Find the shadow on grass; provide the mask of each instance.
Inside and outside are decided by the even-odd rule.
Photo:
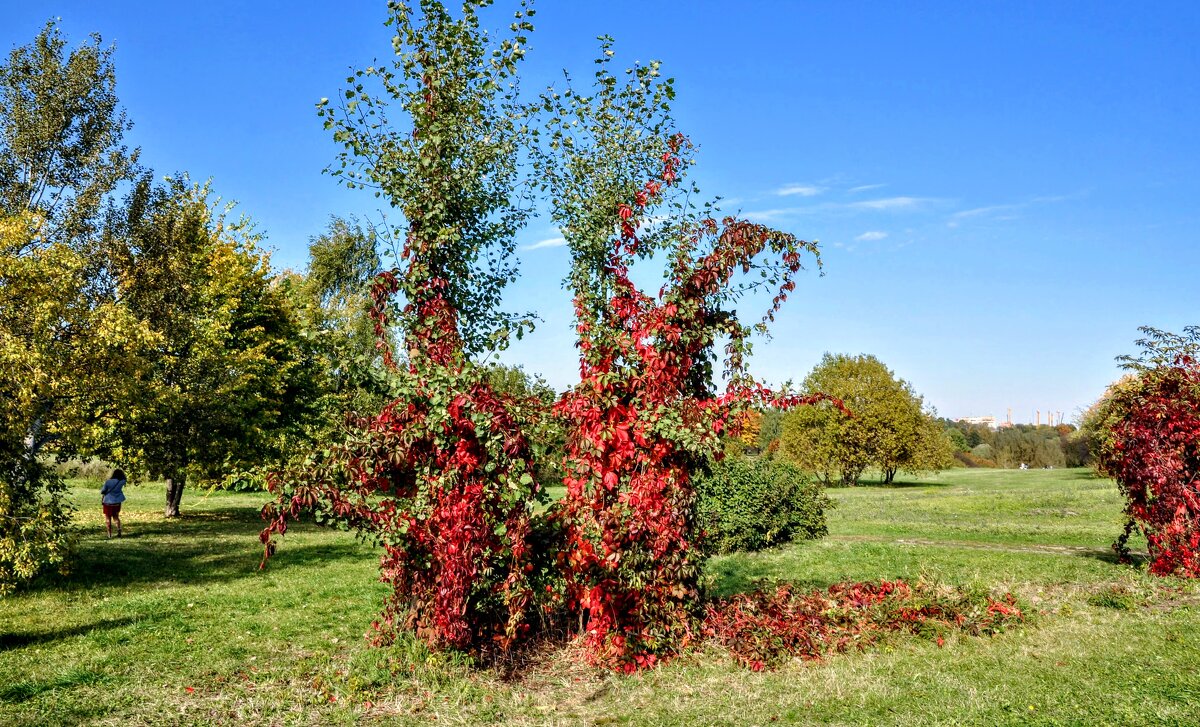
[[[263,525],[256,509],[245,508],[221,508],[187,513],[176,519],[140,522],[131,517],[125,525],[126,537],[106,541],[94,531],[87,532],[68,576],[49,576],[38,581],[30,590],[76,590],[103,587],[123,588],[142,584],[167,582],[180,584],[216,583],[256,577],[263,550],[257,535]],[[322,543],[289,544],[285,538],[278,556],[272,560],[273,568],[284,568],[290,563],[334,562],[375,557],[366,546],[352,540],[331,538],[335,532],[310,525],[294,527],[294,533],[326,532],[331,537]]]
[[[1116,552],[1112,550],[1097,550],[1080,551],[1076,555],[1079,557],[1087,558],[1100,561],[1114,565],[1122,565],[1142,569],[1149,561],[1148,553],[1142,552],[1131,552],[1129,556],[1129,561],[1123,563]]]
[[[716,577],[710,595],[721,598],[762,589],[772,589],[779,585],[788,584],[800,591],[808,591],[829,588],[835,581],[809,578],[779,578],[777,570],[754,563],[741,562],[736,565],[731,564],[718,566],[709,570],[709,575]]]
[[[0,651],[19,648],[37,644],[41,644],[104,630],[122,627],[136,623],[143,619],[128,617],[116,619],[106,619],[94,622],[45,631],[14,632],[0,633]]]
[[[778,565],[748,553],[737,552],[717,557],[708,561],[705,567],[705,574],[710,581],[710,595],[720,598],[764,588],[770,589],[785,583],[791,584],[800,590],[824,589],[833,584],[832,580],[813,578],[780,578]],[[780,545],[779,548],[789,548],[802,547],[806,544],[817,541],[804,540]]]
[[[884,483],[876,480],[864,480],[852,487],[831,486],[827,489],[836,490],[845,490],[857,488],[905,489],[908,488],[941,488],[957,486],[957,483],[946,481],[919,481],[897,480],[889,484]]]
[[[20,680],[0,686],[0,703],[19,703],[58,689],[66,689],[82,686],[94,685],[112,678],[108,675],[95,670],[83,667],[76,667],[51,680]]]

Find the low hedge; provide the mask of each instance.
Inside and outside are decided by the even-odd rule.
[[[826,510],[833,506],[822,485],[793,464],[765,459],[750,460],[731,456],[697,478],[697,514],[706,553],[724,553],[738,551],[755,551],[799,539],[815,539],[827,535]]]

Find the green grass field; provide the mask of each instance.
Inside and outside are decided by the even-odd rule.
[[[1113,484],[1080,471],[956,470],[898,486],[835,490],[828,539],[714,559],[709,568],[714,590],[724,594],[781,579],[819,588],[838,581],[901,577],[1015,591],[1034,610],[1030,623],[991,638],[952,637],[943,646],[909,637],[873,651],[832,656],[821,662],[794,662],[775,672],[751,673],[717,650],[701,651],[646,674],[623,678],[580,667],[570,648],[545,648],[516,677],[480,670],[409,643],[374,650],[362,639],[385,593],[377,578],[375,554],[348,534],[303,525],[290,532],[267,572],[257,572],[260,495],[189,493],[178,522],[161,518],[161,486],[130,487],[123,539],[106,541],[95,488],[74,490],[85,534],[75,570],[0,601],[0,724],[696,724],[1197,724],[1200,715],[1200,588],[1115,563],[1108,546],[1121,529],[1120,500]]]

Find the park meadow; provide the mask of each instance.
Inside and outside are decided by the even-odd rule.
[[[1007,309],[1023,297],[959,279],[970,300],[931,308],[896,285],[820,288],[827,269],[904,270],[851,254],[859,242],[897,260],[916,228],[864,229],[824,246],[799,225],[924,214],[937,236],[1084,199],[1089,190],[970,208],[959,198],[887,191],[844,174],[754,193],[758,210],[699,186],[727,173],[701,164],[701,118],[676,96],[689,85],[601,33],[590,62],[535,90],[533,2],[379,2],[382,58],[356,64],[303,109],[324,139],[325,180],[376,209],[338,202],[293,268],[277,264],[266,232],[201,170],[162,172],[181,140],[138,135],[118,96],[116,47],[53,16],[0,60],[0,725],[342,725],[1200,724],[1200,326],[1138,304],[1140,336],[1120,356],[1075,342],[997,367],[1007,336],[972,315],[969,328],[942,315]],[[924,389],[960,411],[1054,391],[1055,403],[1031,417],[941,416]],[[925,363],[922,389],[865,347]],[[768,343],[788,369],[758,370],[751,354]],[[937,342],[906,341],[909,357],[886,341],[937,328]],[[267,142],[267,133],[220,151],[232,159]],[[792,132],[776,135],[767,162],[782,164]],[[1057,288],[1049,313],[1082,315]],[[317,199],[255,182],[279,202]],[[739,114],[734,138],[757,136],[749,114]],[[1112,298],[1136,286],[1124,281],[1086,294]],[[248,61],[235,69],[257,83],[271,74]],[[1161,300],[1166,270],[1140,279]],[[806,373],[801,350],[825,350]],[[1091,303],[1089,325],[1111,315]],[[899,317],[872,323],[873,307]]]
[[[270,569],[258,572],[261,494],[212,493],[197,497],[179,522],[162,517],[160,486],[131,487],[124,539],[105,540],[98,512],[92,506],[99,483],[75,480],[72,491],[86,535],[72,576],[51,578],[0,603],[0,722],[13,725],[90,724],[776,724],[1189,724],[1200,695],[1200,591],[1185,581],[1152,577],[1137,565],[1119,565],[1109,546],[1122,524],[1122,502],[1114,483],[1084,470],[955,470],[891,485],[833,489],[828,537],[712,559],[706,569],[716,591],[733,592],[780,580],[819,589],[844,580],[918,579],[1014,592],[1029,609],[1029,621],[989,638],[952,637],[940,646],[931,639],[903,637],[872,649],[790,662],[777,670],[751,673],[718,649],[699,650],[649,672],[626,678],[585,668],[563,643],[535,648],[516,675],[502,665],[480,670],[460,658],[432,653],[414,640],[374,649],[363,636],[387,589],[378,582],[378,552],[345,532],[309,524],[296,527]]]

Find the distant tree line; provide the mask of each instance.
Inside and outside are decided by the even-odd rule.
[[[1031,468],[1088,466],[1091,462],[1091,448],[1087,438],[1079,435],[1077,427],[1071,424],[1045,425],[1016,424],[994,430],[986,426],[942,419],[938,421],[943,428],[957,461],[966,467],[989,467],[1016,468],[1023,464]]]

